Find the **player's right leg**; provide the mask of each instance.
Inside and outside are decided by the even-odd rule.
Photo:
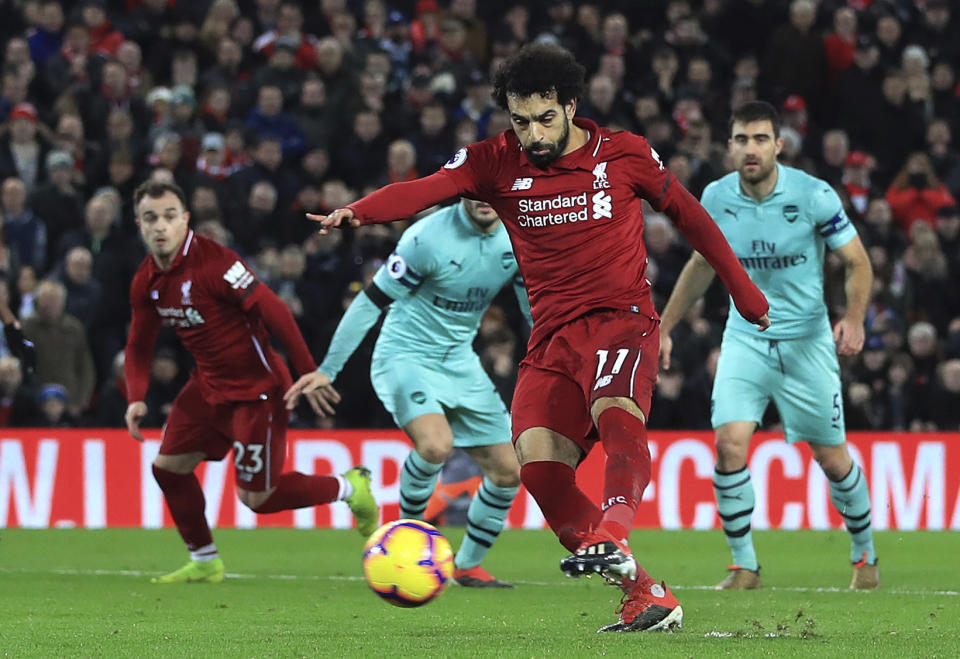
[[[172,455],[158,455],[152,467],[154,476],[163,493],[172,518],[190,554],[190,562],[174,572],[152,579],[153,583],[206,582],[221,582],[224,577],[224,566],[219,556],[204,514],[205,501],[202,489],[193,471],[205,456],[202,452]]]
[[[752,537],[751,520],[755,499],[755,494],[746,461],[749,442],[769,403],[772,392],[782,385],[782,373],[776,343],[764,339],[738,336],[724,336],[713,389],[711,422],[716,432],[717,460],[713,477],[714,491],[721,523],[732,557],[727,577],[717,585],[717,589],[742,590],[760,588],[759,566]]]
[[[428,502],[436,487],[440,472],[453,450],[453,434],[446,417],[441,413],[432,412],[417,416],[408,421],[403,428],[415,446],[408,455],[401,470],[400,485],[400,513],[402,518],[422,520]]]
[[[202,488],[193,471],[202,460],[219,460],[229,451],[229,443],[210,425],[216,423],[216,410],[206,403],[194,381],[190,380],[176,398],[163,431],[160,450],[153,464],[153,474],[162,492],[170,514],[190,554],[190,561],[178,570],[151,580],[155,583],[216,583],[224,580],[224,568],[205,517],[205,500]]]
[[[724,424],[716,429],[717,460],[713,477],[713,483],[719,515],[726,540],[732,555],[733,563],[728,567],[729,575],[715,587],[721,590],[746,590],[760,588],[762,584],[759,575],[759,566],[752,538],[751,519],[755,502],[755,496],[749,471],[746,465],[746,458],[750,440],[756,426],[753,422],[736,421]]]

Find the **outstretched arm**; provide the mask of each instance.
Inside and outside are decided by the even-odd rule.
[[[329,376],[334,381],[346,362],[363,340],[367,333],[377,322],[382,312],[393,300],[373,282],[365,290],[360,292],[352,302],[337,326],[327,352],[318,370]]]
[[[286,304],[268,287],[264,285],[257,285],[250,294],[250,307],[256,310],[263,319],[267,328],[272,335],[277,337],[287,352],[298,374],[314,371],[316,364],[305,342],[293,316]]]
[[[715,272],[711,266],[701,254],[695,251],[685,265],[673,289],[666,305],[661,314],[660,335],[660,361],[664,369],[670,369],[670,357],[672,349],[672,340],[670,336],[672,330],[693,304],[704,295],[714,277]]]
[[[763,330],[770,324],[767,314],[769,306],[765,296],[749,277],[714,221],[704,207],[680,184],[672,183],[665,196],[661,209],[681,231],[696,251],[700,253],[721,278],[731,295],[737,309],[743,317]]]
[[[318,232],[325,235],[330,228],[340,226],[345,222],[354,227],[364,224],[383,223],[411,216],[427,208],[459,194],[460,190],[450,177],[438,172],[429,176],[411,181],[390,184],[351,204],[344,208],[337,209],[326,215],[307,213],[307,218],[322,225]]]
[[[870,261],[859,237],[857,236],[835,250],[844,262],[846,275],[845,286],[847,305],[847,312],[837,323],[834,329],[834,336],[839,355],[853,355],[860,352],[864,343],[864,321],[872,287],[873,276]]]
[[[359,293],[351,304],[338,324],[323,362],[314,372],[302,375],[288,390],[284,396],[288,409],[294,409],[301,394],[305,395],[316,413],[321,416],[334,414],[330,403],[338,403],[340,399],[339,394],[332,388],[332,384],[346,362],[362,341],[371,327],[375,325],[382,312],[393,300],[374,283],[370,283],[366,290]]]

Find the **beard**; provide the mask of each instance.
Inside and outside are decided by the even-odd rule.
[[[533,165],[541,169],[545,169],[554,162],[562,155],[568,144],[569,138],[569,129],[570,121],[565,116],[563,131],[556,143],[539,142],[536,146],[541,148],[546,147],[545,151],[541,153],[533,153],[525,148],[526,153],[528,158]]]
[[[748,173],[746,161],[740,168],[739,173],[742,179],[750,184],[754,184],[762,182],[770,176],[776,167],[776,159],[765,167],[762,162],[750,163],[758,165],[757,170]]]

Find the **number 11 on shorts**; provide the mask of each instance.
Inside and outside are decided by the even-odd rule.
[[[598,361],[596,370],[594,390],[601,388],[610,384],[614,376],[620,372],[630,350],[626,348],[621,348],[616,351],[617,354],[610,374],[603,375],[603,370],[608,360],[610,351],[602,349],[596,351]]]

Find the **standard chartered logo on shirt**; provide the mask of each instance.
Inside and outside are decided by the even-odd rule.
[[[518,214],[517,219],[519,226],[535,228],[587,221],[589,219],[612,219],[612,196],[602,189],[590,196],[587,192],[576,195],[559,195],[546,199],[538,199],[522,198],[518,200]]]

